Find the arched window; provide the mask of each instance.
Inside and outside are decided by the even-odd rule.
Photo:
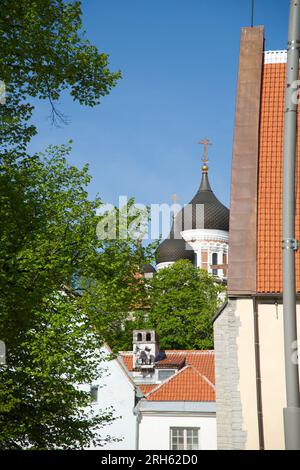
[[[218,275],[218,269],[214,267],[218,265],[218,253],[213,253],[212,256],[212,267],[213,265],[212,274],[214,275]]]
[[[137,341],[141,342],[142,340],[142,335],[143,334],[139,333],[137,335]]]
[[[151,333],[147,333],[146,336],[146,341],[151,341]]]

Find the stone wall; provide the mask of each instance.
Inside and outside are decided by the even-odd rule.
[[[241,398],[239,388],[240,375],[239,371],[237,338],[238,338],[240,325],[239,318],[236,314],[237,300],[229,300],[228,305],[215,321],[214,326],[215,358],[216,383],[217,425],[217,441],[219,450],[244,450],[246,445],[246,433],[243,429],[243,419]]]

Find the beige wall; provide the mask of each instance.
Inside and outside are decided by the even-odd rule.
[[[256,376],[255,365],[254,330],[253,303],[251,299],[237,300],[236,316],[239,326],[239,333],[237,338],[238,358],[238,365],[240,373],[239,389],[242,406],[243,429],[246,433],[246,450],[259,449],[257,418]]]
[[[262,392],[265,439],[265,444],[267,449],[284,449],[283,414],[282,410],[286,405],[284,358],[283,310],[281,304],[277,307],[273,304],[260,304],[258,309],[259,317],[259,327],[261,358]],[[299,304],[297,308],[298,322],[298,338],[300,338],[300,308]]]
[[[261,377],[263,418],[265,448],[269,450],[284,449],[283,409],[286,405],[284,362],[283,314],[282,305],[269,304],[258,302]],[[246,433],[246,449],[258,449],[258,435],[255,366],[253,309],[252,300],[238,299],[235,315],[239,326],[237,341],[238,363],[240,377],[238,386],[242,405],[243,429]],[[298,306],[298,338],[300,338],[300,306]]]

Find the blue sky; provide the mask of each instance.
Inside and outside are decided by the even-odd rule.
[[[171,195],[176,193],[181,204],[188,203],[198,188],[201,175],[201,162],[202,150],[196,143],[203,138],[209,138],[214,144],[209,149],[211,186],[223,203],[229,205],[231,161],[240,27],[250,25],[251,0],[82,0],[83,20],[87,36],[101,51],[110,54],[110,66],[112,70],[120,69],[123,77],[109,95],[104,98],[101,105],[95,108],[81,107],[65,95],[58,104],[59,110],[69,117],[71,123],[60,128],[52,127],[48,118],[50,109],[47,103],[39,102],[34,117],[40,131],[31,144],[31,150],[41,151],[50,143],[56,144],[65,143],[70,139],[74,140],[71,162],[79,166],[89,162],[93,182],[88,189],[92,198],[97,192],[105,202],[117,203],[119,195],[133,196],[140,203],[171,203]],[[266,49],[282,49],[286,48],[289,1],[269,0],[255,0],[255,24],[265,25]]]

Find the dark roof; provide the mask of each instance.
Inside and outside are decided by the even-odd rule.
[[[179,260],[186,259],[192,261],[194,260],[194,253],[192,249],[185,242],[182,237],[178,238],[179,234],[174,238],[174,228],[173,226],[169,237],[162,242],[158,248],[156,258],[157,264],[167,262],[175,262]]]
[[[205,229],[229,231],[229,209],[224,206],[217,198],[213,192],[210,185],[207,172],[203,171],[202,178],[200,186],[196,194],[187,206],[176,216],[175,221],[176,228],[180,231],[194,229]],[[201,206],[204,206],[204,212],[200,210]]]
[[[170,262],[174,262],[183,259],[187,259],[193,262],[194,256],[193,251],[181,237],[180,232],[184,230],[197,229],[207,229],[229,231],[229,209],[224,206],[217,198],[214,194],[210,186],[207,171],[203,171],[201,183],[199,188],[196,194],[189,204],[176,215],[169,238],[162,242],[157,251],[157,263]],[[197,209],[204,205],[204,211]]]
[[[142,267],[142,272],[143,274],[156,273],[156,271],[154,267],[150,264],[147,264]]]

